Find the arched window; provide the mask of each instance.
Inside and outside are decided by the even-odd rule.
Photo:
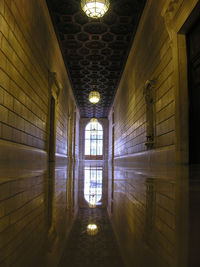
[[[87,124],[85,130],[85,159],[103,159],[103,128],[101,124],[97,122],[93,123],[94,122],[91,122]]]

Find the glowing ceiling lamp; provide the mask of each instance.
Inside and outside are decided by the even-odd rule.
[[[99,92],[95,91],[91,91],[89,95],[89,101],[94,104],[98,103],[100,100],[100,96]]]
[[[99,18],[103,16],[108,11],[110,3],[109,4],[109,0],[81,0],[81,6],[83,10],[87,15],[89,17],[95,18]]]
[[[93,125],[98,123],[98,120],[96,118],[92,118],[90,121],[90,123],[94,124]]]

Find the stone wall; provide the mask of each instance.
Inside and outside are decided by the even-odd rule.
[[[173,78],[172,53],[168,35],[163,18],[160,15],[164,1],[149,1],[145,9],[126,65],[117,93],[114,104],[115,126],[115,157],[118,157],[130,155],[148,150],[147,141],[147,117],[146,90],[152,90],[152,97],[154,113],[153,124],[154,137],[153,142],[153,149],[165,148],[166,149],[172,149],[175,143],[175,136],[174,117],[175,113],[174,104],[174,89]],[[151,88],[145,88],[147,81],[153,80],[153,84]]]
[[[54,121],[50,118],[51,100],[52,96],[55,101],[54,140],[55,145],[53,153],[53,161],[66,164],[69,150],[69,136],[75,143],[73,157],[79,153],[78,138],[79,112],[76,107],[70,84],[61,53],[45,0],[0,0],[0,6],[0,241],[0,265],[9,266],[36,266],[35,259],[44,253],[43,247],[49,248],[54,246],[54,241],[68,232],[73,216],[73,210],[66,211],[66,199],[68,179],[69,175],[67,169],[59,170],[52,176],[52,170],[47,164],[49,157],[50,124]],[[74,109],[76,112],[76,121],[73,125],[68,124],[71,113],[73,118]],[[75,176],[72,184],[76,185]],[[65,225],[67,220],[69,227]],[[59,227],[64,225],[63,229]],[[48,240],[49,244],[45,244]]]
[[[0,80],[0,139],[48,151],[49,120],[49,98],[52,93],[52,76],[55,76],[56,85],[59,89],[56,101],[56,153],[64,155],[67,155],[67,125],[70,105],[74,105],[74,101],[69,80],[49,15],[45,1],[6,1],[2,0],[0,6]]]
[[[113,105],[115,120],[115,134],[114,153],[116,159],[129,158],[135,162],[139,163],[144,162],[149,166],[156,163],[171,164],[175,162],[179,162],[183,163],[188,162],[187,109],[188,102],[187,93],[187,63],[186,59],[187,49],[182,29],[185,22],[191,13],[198,1],[194,0],[188,1],[154,1],[152,0],[147,2],[124,70]],[[111,155],[111,146],[108,154]],[[111,116],[112,110],[109,117],[111,121]]]
[[[188,216],[187,212],[188,198],[188,188],[187,184],[188,174],[188,169],[178,170],[179,164],[188,163],[188,107],[187,48],[186,35],[188,30],[195,22],[199,13],[199,1],[193,0],[184,1],[180,0],[163,1],[149,0],[146,4],[122,77],[109,117],[109,159],[112,159],[112,151],[114,146],[114,167],[109,167],[108,194],[108,210],[115,233],[127,266],[192,266],[192,250],[188,253]],[[112,129],[114,129],[114,144],[112,140]],[[114,111],[114,125],[113,122],[113,109]]]

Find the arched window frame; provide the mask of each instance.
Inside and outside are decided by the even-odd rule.
[[[93,130],[92,127],[93,124],[90,122],[86,124],[84,132],[84,151],[85,159],[103,159],[103,150],[104,132],[103,125],[99,122],[95,123],[95,125],[96,131]]]

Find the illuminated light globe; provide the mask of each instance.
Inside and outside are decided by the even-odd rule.
[[[81,7],[88,17],[95,18],[99,18],[103,16],[108,10],[110,5],[109,0],[81,0]]]
[[[94,124],[98,123],[98,120],[96,118],[92,118],[90,121],[90,123]]]
[[[88,235],[91,235],[92,236],[97,234],[98,232],[98,228],[96,224],[89,224],[87,227],[87,231]]]
[[[99,92],[95,91],[91,91],[89,95],[89,101],[94,104],[98,103],[100,100],[100,96]]]

